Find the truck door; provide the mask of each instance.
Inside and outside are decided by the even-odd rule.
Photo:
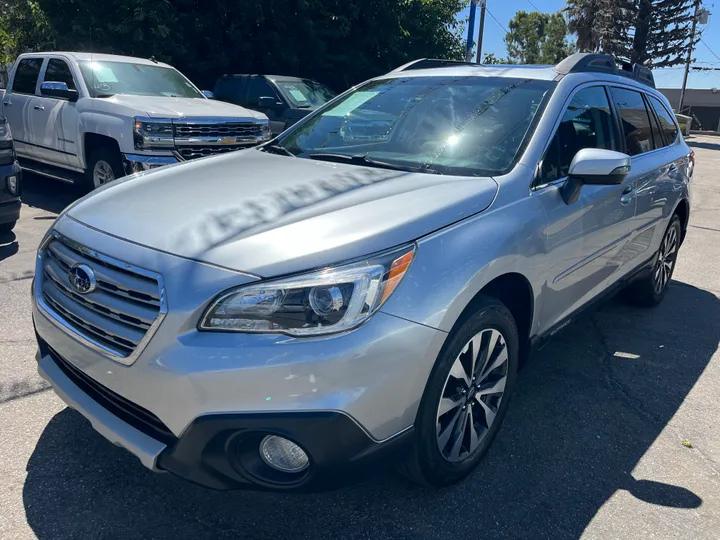
[[[42,57],[21,58],[15,69],[7,91],[3,98],[3,114],[8,120],[12,132],[16,150],[19,157],[33,159],[35,155],[35,147],[32,143],[31,137],[33,116],[32,102],[34,98],[43,61]]]
[[[79,119],[77,111],[77,102],[70,102],[66,99],[62,98],[39,95],[33,99],[32,122],[33,142],[36,146],[36,158],[44,162],[58,166],[80,168],[80,164],[77,148],[80,141],[76,141],[78,131]],[[48,61],[39,86],[44,82],[65,82],[69,89],[77,90],[78,86],[67,62],[63,58],[51,57]]]

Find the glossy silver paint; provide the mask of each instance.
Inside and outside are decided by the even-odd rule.
[[[690,195],[688,148],[680,136],[671,146],[631,158],[631,170],[620,185],[584,185],[577,202],[567,206],[560,195],[563,179],[543,186],[535,182],[537,167],[569,101],[581,87],[612,84],[646,91],[668,104],[661,94],[627,79],[608,75],[569,74],[559,82],[518,164],[508,174],[488,179],[408,173],[287,157],[252,150],[180,164],[122,179],[81,200],[56,222],[53,229],[85,246],[164,277],[168,311],[160,327],[130,367],[82,344],[49,315],[35,294],[34,316],[38,332],[59,353],[111,390],[153,412],[178,436],[197,416],[219,412],[314,410],[338,410],[352,416],[376,441],[387,438],[412,426],[431,369],[456,320],[473,298],[492,280],[510,274],[531,291],[533,301],[529,337],[542,335],[657,253],[671,215]],[[382,309],[357,329],[343,334],[313,338],[197,331],[197,323],[212,299],[227,289],[269,277],[297,273],[357,258],[415,240],[418,252],[406,276]],[[491,68],[459,67],[413,73],[469,74],[552,79],[557,74],[549,68]]]

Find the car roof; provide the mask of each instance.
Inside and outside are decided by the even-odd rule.
[[[558,72],[554,70],[554,66],[546,65],[512,65],[494,64],[488,65],[458,64],[435,68],[414,69],[399,71],[393,71],[377,78],[419,77],[426,76],[468,76],[522,78],[544,80],[555,80],[558,76]]]
[[[48,56],[53,55],[71,57],[78,61],[97,61],[118,62],[167,67],[171,68],[173,66],[160,62],[154,62],[149,59],[117,55],[98,53],[79,52],[57,51],[49,51],[45,52],[41,52],[29,53],[21,55],[22,58],[29,57]]]

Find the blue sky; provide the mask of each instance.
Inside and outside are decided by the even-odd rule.
[[[503,38],[509,21],[518,10],[532,11],[536,8],[545,12],[556,12],[565,6],[565,0],[487,0],[487,10],[483,43],[483,53],[491,52],[498,56],[506,56],[507,52]],[[711,14],[709,24],[698,28],[703,29],[702,41],[698,45],[694,54],[697,63],[702,66],[720,68],[720,3],[719,5],[717,18]],[[658,88],[678,88],[682,85],[683,65],[672,68],[653,70]],[[688,82],[688,88],[707,88],[720,87],[720,71],[708,72],[695,72],[691,71]],[[467,18],[469,11],[469,6],[458,16],[462,19]],[[704,6],[712,12],[715,10],[710,2],[705,1]],[[477,26],[479,22],[479,9],[475,32],[477,36]],[[468,6],[471,0],[467,0]]]

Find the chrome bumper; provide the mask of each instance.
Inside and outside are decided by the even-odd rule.
[[[126,174],[128,175],[160,167],[171,164],[177,163],[179,160],[174,156],[153,156],[134,154],[123,154],[123,166]]]

